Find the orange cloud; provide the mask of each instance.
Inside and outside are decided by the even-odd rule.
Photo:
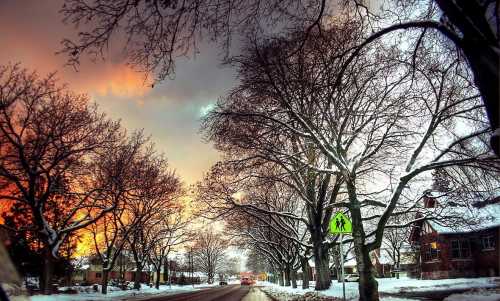
[[[141,97],[147,94],[151,90],[151,86],[148,83],[143,74],[135,71],[126,65],[110,66],[105,75],[102,75],[95,81],[86,85],[86,89],[90,91],[94,90],[101,96],[112,96],[132,98],[133,97]]]

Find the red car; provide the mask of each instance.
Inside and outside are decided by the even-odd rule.
[[[242,285],[252,285],[253,283],[253,281],[249,278],[243,277],[245,278],[241,278],[240,283]]]

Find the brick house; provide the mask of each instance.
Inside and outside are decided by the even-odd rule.
[[[476,202],[470,208],[457,206],[454,202],[450,202],[444,197],[429,192],[423,199],[424,203],[424,208],[428,209],[450,207],[457,212],[464,218],[473,222],[472,224],[443,225],[431,220],[421,221],[413,226],[410,238],[411,243],[419,252],[420,275],[422,279],[433,279],[467,277],[500,276],[500,197],[490,199],[483,201]]]

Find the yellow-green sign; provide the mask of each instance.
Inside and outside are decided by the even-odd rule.
[[[341,212],[337,212],[334,217],[330,222],[330,233],[335,234],[348,233],[352,233],[352,224],[348,217],[346,216]]]

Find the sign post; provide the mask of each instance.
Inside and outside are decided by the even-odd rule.
[[[348,234],[352,233],[352,224],[350,220],[340,211],[335,214],[334,218],[330,222],[330,233],[335,234],[340,234],[340,252],[341,270],[341,274],[343,289],[343,300],[345,301],[345,282],[344,267],[343,244],[343,234]]]

